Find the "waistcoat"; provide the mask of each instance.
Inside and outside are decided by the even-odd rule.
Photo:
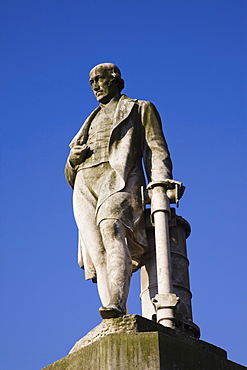
[[[85,161],[79,166],[78,170],[95,166],[101,163],[109,161],[109,154],[108,149],[110,136],[113,124],[113,118],[115,111],[116,106],[106,107],[102,107],[92,121],[89,129],[87,143],[85,144],[89,147]]]

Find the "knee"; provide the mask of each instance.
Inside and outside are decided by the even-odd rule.
[[[126,232],[125,227],[120,221],[112,219],[106,219],[100,222],[100,230],[103,240],[105,239],[110,240],[116,240],[124,239],[126,235]]]

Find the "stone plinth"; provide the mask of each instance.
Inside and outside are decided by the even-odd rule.
[[[237,370],[246,369],[245,367],[227,360],[227,355],[225,351],[215,346],[197,339],[168,328],[136,315],[128,315],[121,318],[107,320],[103,320],[101,324],[95,328],[79,341],[76,344],[71,351],[72,353],[58,361],[44,368],[43,370],[75,370],[79,369],[96,370],[125,370],[129,369],[154,370]]]

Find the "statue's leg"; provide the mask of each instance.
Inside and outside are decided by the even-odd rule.
[[[82,171],[78,173],[74,190],[73,199],[73,206],[75,219],[79,230],[81,238],[87,250],[96,271],[97,277],[97,285],[99,294],[101,301],[104,306],[108,305],[110,301],[110,291],[108,281],[107,256],[102,240],[100,230],[95,221],[95,213],[96,201],[83,182]]]
[[[100,230],[104,247],[106,251],[108,278],[109,282],[108,282],[110,293],[110,301],[107,307],[119,310],[122,314],[126,314],[126,303],[128,295],[132,270],[131,257],[126,241],[126,228],[120,221],[113,219],[105,219],[100,222]],[[107,318],[107,313],[106,316],[102,315],[103,318]]]
[[[99,227],[95,225],[95,222],[90,222],[87,216],[87,225],[84,229],[81,237],[85,246],[89,252],[90,257],[95,268],[97,276],[97,286],[99,295],[103,306],[108,305],[110,301],[110,291],[108,275],[107,263],[107,259],[106,252],[104,247],[99,229]]]

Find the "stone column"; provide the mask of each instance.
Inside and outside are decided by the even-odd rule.
[[[190,226],[188,222],[181,217],[176,215],[175,209],[171,207],[171,219],[169,223],[170,246],[171,258],[172,284],[172,293],[175,293],[179,297],[180,301],[176,308],[176,317],[177,321],[176,325],[176,329],[183,332],[198,338],[200,337],[200,330],[197,325],[193,323],[191,301],[192,295],[190,289],[189,274],[188,270],[189,262],[187,256],[186,240],[190,234]],[[144,263],[141,269],[141,295],[140,295],[142,302],[142,316],[155,321],[156,319],[156,312],[152,300],[158,292],[157,285],[157,276],[156,263],[155,246],[154,229],[150,222],[150,210],[146,209],[146,226],[149,244],[149,252],[145,256]]]

